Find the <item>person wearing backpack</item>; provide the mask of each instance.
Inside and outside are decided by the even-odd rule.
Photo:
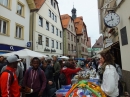
[[[29,94],[26,94],[26,97],[41,97],[43,94],[44,90],[46,86],[46,77],[44,73],[40,68],[41,67],[39,67],[41,63],[39,59],[40,58],[34,57],[31,61],[32,67],[29,68],[26,72],[24,78],[23,86],[25,87],[29,87],[27,88],[33,89],[33,92]]]
[[[17,66],[18,62],[22,59],[19,59],[14,55],[7,57],[6,61],[7,59],[7,65],[6,70],[1,73],[0,82],[0,91],[1,93],[0,92],[1,97],[20,97],[20,86],[18,85],[18,81],[17,77],[15,73]]]
[[[66,80],[66,83],[64,83],[64,85],[70,85],[71,84],[71,79],[73,74],[76,74],[78,72],[83,69],[81,68],[71,69],[69,64],[65,63],[64,66],[62,69],[60,73],[60,76],[59,79],[62,79],[62,80],[60,80],[60,82],[63,80]],[[63,85],[62,83],[59,84]],[[63,77],[64,75],[65,77]],[[60,78],[60,77],[62,77]],[[61,75],[62,75],[62,76]],[[63,78],[64,78],[64,79]]]

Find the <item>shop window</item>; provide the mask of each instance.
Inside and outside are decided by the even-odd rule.
[[[126,27],[125,27],[120,30],[121,36],[122,46],[129,44],[128,43],[127,34]]]

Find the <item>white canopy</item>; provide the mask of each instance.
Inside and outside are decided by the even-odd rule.
[[[40,57],[38,58],[45,57],[46,59],[47,56],[43,54],[36,52],[28,49],[25,49],[21,50],[9,53],[3,54],[1,55],[7,57],[8,56],[16,54],[20,56],[19,57],[23,58],[28,57]]]
[[[65,56],[63,56],[58,58],[62,59],[69,59],[69,57]]]

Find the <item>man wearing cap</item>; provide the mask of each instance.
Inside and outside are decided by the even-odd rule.
[[[18,84],[18,80],[15,72],[17,67],[18,62],[22,59],[19,59],[14,55],[11,56],[7,57],[7,63],[6,72],[3,72],[1,75],[0,81],[1,89],[0,87],[1,91],[1,96],[4,97],[20,97],[20,86]],[[13,78],[13,82],[12,80]],[[10,72],[7,72],[8,71]]]

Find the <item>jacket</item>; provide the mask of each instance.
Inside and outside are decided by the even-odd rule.
[[[17,66],[16,72],[15,72],[18,79],[18,82],[20,86],[22,86],[23,76],[23,72],[21,67],[19,66]],[[7,66],[4,66],[1,71],[1,73],[5,70]]]
[[[20,85],[19,87],[17,77],[15,73],[16,70],[15,69],[8,66],[7,65],[6,69],[12,72],[14,76],[14,80],[12,84],[10,85],[11,78],[9,73],[7,72],[3,72],[1,75],[0,81],[1,87],[0,86],[1,90],[1,96],[4,97],[20,97]]]
[[[105,68],[105,70],[103,74],[103,81],[101,87],[101,88],[108,96],[113,97],[117,97],[119,94],[118,86],[119,76],[116,70],[116,68],[112,65],[107,65]]]
[[[75,74],[81,70],[81,68],[72,69],[65,67],[63,67],[61,71],[62,72],[65,74],[66,79],[67,83],[66,81],[67,85],[69,85],[71,84],[72,75]]]
[[[57,61],[55,62],[54,63],[54,76],[59,74],[61,69],[61,67],[58,61]]]
[[[46,86],[46,78],[44,72],[40,69],[41,70],[41,74],[42,84],[39,76],[39,72],[37,68],[36,70],[32,69],[29,73],[28,70],[30,69],[28,69],[25,74],[24,79],[23,85],[33,89],[34,94],[36,92],[41,92],[39,91],[43,92]]]

